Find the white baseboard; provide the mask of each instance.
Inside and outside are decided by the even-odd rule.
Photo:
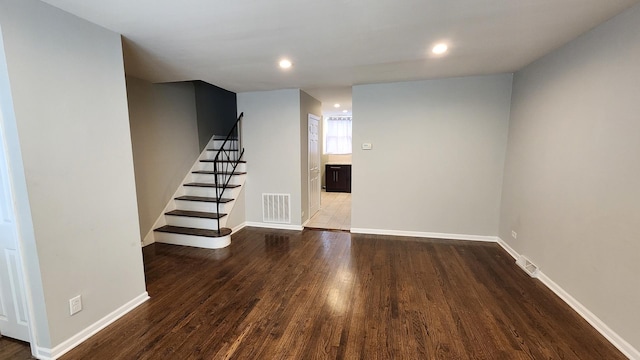
[[[248,225],[246,224],[248,223],[244,222],[232,228],[232,232],[231,235],[232,235],[239,231]]]
[[[301,225],[278,224],[274,223],[252,222],[247,222],[246,221],[245,226],[253,227],[268,228],[274,229],[291,230],[303,231],[303,226]]]
[[[356,228],[351,228],[351,233],[381,235],[399,236],[440,239],[461,240],[492,242],[497,242],[498,238],[494,236],[472,235],[464,234],[438,233],[432,232],[422,232],[410,231],[394,230],[378,229]]]
[[[582,317],[595,329],[613,345],[626,356],[630,359],[640,360],[640,352],[610,328],[600,319],[587,308],[551,279],[542,271],[538,271],[537,278]],[[515,260],[521,256],[503,240],[498,237],[498,244],[504,248]]]
[[[557,284],[548,277],[540,270],[537,278],[558,296],[589,323],[593,327],[628,358],[640,360],[640,352],[610,328],[600,319],[590,311],[582,304]]]
[[[129,312],[149,299],[148,293],[144,292],[101,319],[60,344],[51,349],[47,348],[37,347],[37,358],[43,360],[53,360],[60,357],[103,329]]]
[[[514,258],[514,260],[518,260],[518,259],[520,256],[514,249],[503,240],[502,239],[498,237],[498,244]]]
[[[142,247],[148,246],[149,245],[155,242],[154,231],[155,227],[152,227],[150,231],[147,234],[142,241]]]

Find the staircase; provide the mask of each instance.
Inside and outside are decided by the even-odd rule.
[[[164,219],[160,219],[160,226],[154,230],[154,237],[156,242],[213,249],[226,247],[230,244],[232,230],[226,227],[228,215],[232,209],[243,185],[246,177],[246,162],[241,159],[244,153],[241,140],[241,121],[244,114],[240,114],[234,126],[226,137],[214,136],[199,157],[173,198],[165,208]]]

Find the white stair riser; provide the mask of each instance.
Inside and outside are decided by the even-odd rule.
[[[216,203],[204,202],[197,201],[175,200],[176,208],[180,210],[196,211],[209,212],[217,212]],[[220,213],[229,213],[232,208],[234,201],[226,203],[221,203],[219,209]]]
[[[234,199],[238,196],[240,188],[227,188],[223,193],[222,189],[218,189],[216,192],[216,188],[200,187],[184,186],[185,195],[195,196],[210,197],[218,197],[217,194],[221,194],[221,198],[229,198]]]
[[[212,171],[214,170],[214,166],[212,162],[199,162],[199,170]],[[246,172],[246,163],[239,163],[235,170],[235,171],[240,172]],[[224,165],[219,168],[218,171],[226,171],[230,172],[233,169],[231,164],[228,165],[230,166],[224,166]]]
[[[231,236],[226,236],[217,238],[213,238],[197,236],[177,234],[161,232],[156,232],[155,237],[156,242],[171,244],[176,245],[189,246],[212,249],[216,249],[223,248],[229,245],[231,241]]]
[[[233,160],[237,160],[239,155],[239,152],[235,151],[231,151],[233,152],[224,153],[220,155],[219,159],[222,160],[232,159]],[[215,159],[217,152],[215,151],[207,151],[202,159]]]
[[[224,142],[224,140],[212,140],[214,141],[210,141],[207,148],[210,149],[220,149],[222,145]],[[238,144],[237,145],[237,140],[228,140],[226,144],[225,145],[225,149],[236,148]]]
[[[229,184],[237,185],[241,185],[244,183],[244,179],[245,175],[237,175],[233,176],[225,175],[218,175],[218,181],[220,184],[226,181],[230,176],[231,178]],[[215,179],[214,180],[214,175],[210,174],[191,174],[191,182],[214,183]]]
[[[217,230],[218,226],[218,220],[214,219],[191,217],[180,216],[166,215],[167,225],[185,227],[206,229]],[[224,227],[226,224],[225,217],[222,217],[220,223],[220,227]]]

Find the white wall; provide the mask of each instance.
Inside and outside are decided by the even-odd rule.
[[[353,125],[352,228],[394,230],[487,236],[497,236],[502,177],[507,135],[512,75],[496,75],[410,82],[353,86]],[[373,143],[373,150],[360,150],[363,142]]]
[[[50,341],[43,340],[38,345],[46,347],[56,346],[131,300],[145,293],[144,278],[137,213],[135,187],[121,42],[120,36],[36,0],[0,1],[0,23],[2,27],[8,71],[35,239],[39,261]],[[79,294],[83,296],[84,311],[69,317],[68,299]]]
[[[141,237],[145,237],[185,177],[200,154],[198,127],[194,86],[191,82],[159,84],[153,84],[137,78],[127,77],[127,87],[130,123],[135,173]]]
[[[636,348],[640,350],[640,288],[637,281],[640,258],[640,160],[640,6],[638,5],[515,74],[508,153],[505,171],[500,236],[518,252],[527,256],[547,275]],[[517,240],[511,238],[511,230],[517,231]]]
[[[234,203],[232,210],[229,212],[226,224],[226,227],[232,229],[246,222],[246,212],[245,187],[243,186],[240,191]]]
[[[243,138],[248,172],[245,185],[245,194],[246,222],[262,222],[262,193],[280,193],[291,194],[291,225],[301,225],[301,166],[300,155],[301,151],[300,136],[300,90],[295,89],[287,90],[251,92],[237,94],[238,106],[238,113],[244,112],[243,127]]]
[[[0,146],[5,146],[11,187],[15,209],[15,216],[24,272],[23,277],[26,283],[25,292],[29,300],[29,314],[32,325],[32,343],[46,346],[50,345],[50,338],[39,262],[32,221],[28,195],[22,159],[10,86],[2,36],[2,29],[0,24],[0,109],[1,113],[0,122],[4,135],[4,139],[0,139]]]

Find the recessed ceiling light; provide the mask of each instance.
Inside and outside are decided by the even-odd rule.
[[[448,51],[448,47],[446,44],[442,43],[435,45],[432,50],[433,53],[438,55],[443,54]]]
[[[341,111],[344,113],[348,113],[348,110],[344,109],[346,110]]]
[[[281,61],[280,59],[279,65],[282,69],[286,69],[291,68],[292,64],[292,62],[290,60],[286,59],[282,59]]]
[[[338,103],[334,104],[335,109],[336,108],[339,108],[341,105]]]

